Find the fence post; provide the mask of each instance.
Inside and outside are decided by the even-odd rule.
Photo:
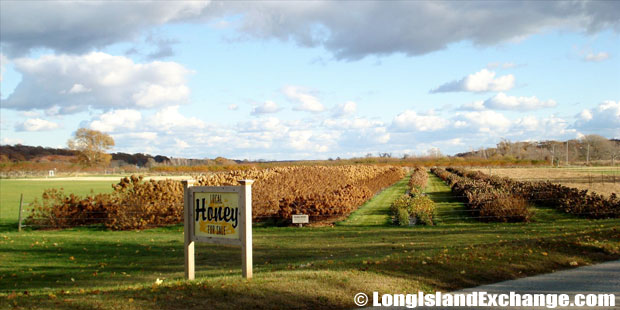
[[[19,210],[18,219],[18,232],[21,232],[22,226],[22,213],[23,197],[23,193],[21,193],[20,196]]]

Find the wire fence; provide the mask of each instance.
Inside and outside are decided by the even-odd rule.
[[[23,221],[19,221],[18,228],[27,227],[35,229],[81,227],[97,227],[108,226],[120,220],[114,210],[122,210],[122,219],[133,218],[138,219],[145,215],[152,217],[176,217],[176,219],[170,219],[165,223],[140,225],[140,229],[160,227],[167,225],[174,225],[182,223],[183,204],[174,206],[166,205],[161,205],[151,202],[144,205],[136,205],[114,206],[112,210],[90,210],[74,211],[80,213],[75,216],[57,216],[37,217],[25,208],[19,213]],[[308,215],[311,223],[329,223],[347,216],[352,212],[333,212],[329,214],[318,214],[313,208],[313,199],[308,199],[300,204],[294,202],[286,205],[270,206],[271,213],[264,216],[265,210],[261,210],[262,215],[253,216],[253,221],[258,222],[274,221],[280,224],[291,224],[291,219],[278,215],[278,210],[282,207],[288,207],[302,212]],[[490,219],[497,218],[497,216],[480,215],[481,210],[470,207],[477,205],[467,201],[468,195],[456,195],[451,192],[435,192],[425,193],[437,202],[447,201],[458,202],[462,207],[455,209],[438,209],[436,215],[444,220],[457,220],[465,218],[484,221]],[[588,177],[575,177],[553,178],[546,177],[526,178],[517,178],[513,180],[520,181],[563,183],[593,183],[598,180],[603,183],[610,183],[615,184],[620,183],[620,177],[613,175],[606,175],[602,174],[600,178]],[[547,196],[552,195],[556,192],[552,190],[528,191],[528,200],[530,205],[551,205],[558,198],[530,198],[534,196]],[[593,211],[587,212],[570,213],[577,216],[604,216],[617,214],[617,211]],[[506,217],[519,216],[518,212],[512,213],[513,209],[504,208],[501,215]],[[176,210],[176,212],[161,212],[161,210]],[[25,203],[22,205],[32,207],[32,204]],[[492,200],[482,200],[478,199],[478,203]],[[335,210],[340,206],[334,206]],[[22,212],[28,216],[22,216]]]

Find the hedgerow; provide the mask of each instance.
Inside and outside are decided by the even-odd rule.
[[[597,219],[600,218],[615,218],[620,217],[620,199],[614,192],[608,197],[585,190],[581,190],[557,184],[552,183],[548,181],[542,182],[518,181],[507,177],[491,176],[478,171],[468,171],[464,169],[452,168],[447,169],[458,175],[477,180],[486,182],[497,188],[510,191],[522,197],[529,202],[534,204],[552,207],[568,213],[584,217]]]
[[[377,192],[401,179],[404,175],[403,169],[398,167],[357,165],[347,166],[278,167],[270,169],[253,169],[213,173],[196,178],[196,186],[211,186],[238,185],[238,181],[244,179],[255,179],[253,187],[253,220],[274,219],[284,221],[290,219],[292,214],[306,214],[319,220],[327,220],[348,215]],[[63,227],[96,224],[102,224],[111,229],[141,229],[149,227],[178,223],[183,220],[183,188],[181,182],[169,180],[157,181],[152,180],[146,181],[137,176],[122,179],[115,185],[113,193],[93,195],[82,197],[66,194],[61,190],[54,189],[45,191],[41,201],[35,201],[33,210],[28,219],[29,224],[50,227]]]
[[[532,213],[525,199],[522,197],[504,189],[497,188],[485,181],[470,178],[456,174],[440,168],[433,168],[432,172],[450,185],[453,193],[460,199],[465,202],[467,207],[471,212],[470,216],[482,221],[517,222],[526,222],[530,220]]]

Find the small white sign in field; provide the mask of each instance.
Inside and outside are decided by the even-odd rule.
[[[302,224],[309,223],[309,216],[307,215],[292,215],[292,223],[295,224]]]
[[[295,224],[299,224],[299,225],[301,228],[302,224],[306,224],[309,223],[309,216],[307,215],[292,215],[292,223]]]

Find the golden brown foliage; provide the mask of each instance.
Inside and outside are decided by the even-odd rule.
[[[74,139],[70,139],[67,143],[69,148],[75,150],[79,151],[79,156],[80,162],[87,166],[104,166],[108,165],[111,159],[111,155],[104,153],[110,148],[115,145],[113,138],[109,135],[96,130],[93,130],[85,128],[80,128],[76,131]]]
[[[428,176],[425,168],[421,167],[418,166],[413,169],[411,176],[408,183],[410,193],[418,193],[422,191],[426,186],[428,181]]]
[[[400,167],[352,166],[279,167],[271,169],[234,171],[208,174],[198,177],[196,185],[209,186],[238,185],[238,181],[244,179],[253,179],[253,218],[258,220],[269,218],[288,220],[292,214],[302,213],[322,219],[347,215],[381,189],[394,183],[403,177],[404,173]],[[67,196],[60,190],[53,189],[45,191],[41,202],[37,201],[29,219],[31,223],[56,227],[62,227],[95,224],[101,223],[112,229],[138,229],[182,222],[183,215],[183,190],[181,182],[169,180],[153,181],[143,181],[142,177],[132,176],[124,178],[114,186],[114,192],[81,198],[72,194]]]
[[[279,167],[261,170],[253,169],[242,171],[235,171],[224,173],[215,173],[199,177],[198,184],[202,186],[237,185],[240,179],[254,179],[253,192],[253,218],[268,218],[289,219],[291,215],[300,213],[318,217],[327,217],[347,215],[364,202],[372,197],[377,191],[394,183],[403,177],[404,173],[401,168],[385,166],[356,165],[358,166],[309,166]]]

